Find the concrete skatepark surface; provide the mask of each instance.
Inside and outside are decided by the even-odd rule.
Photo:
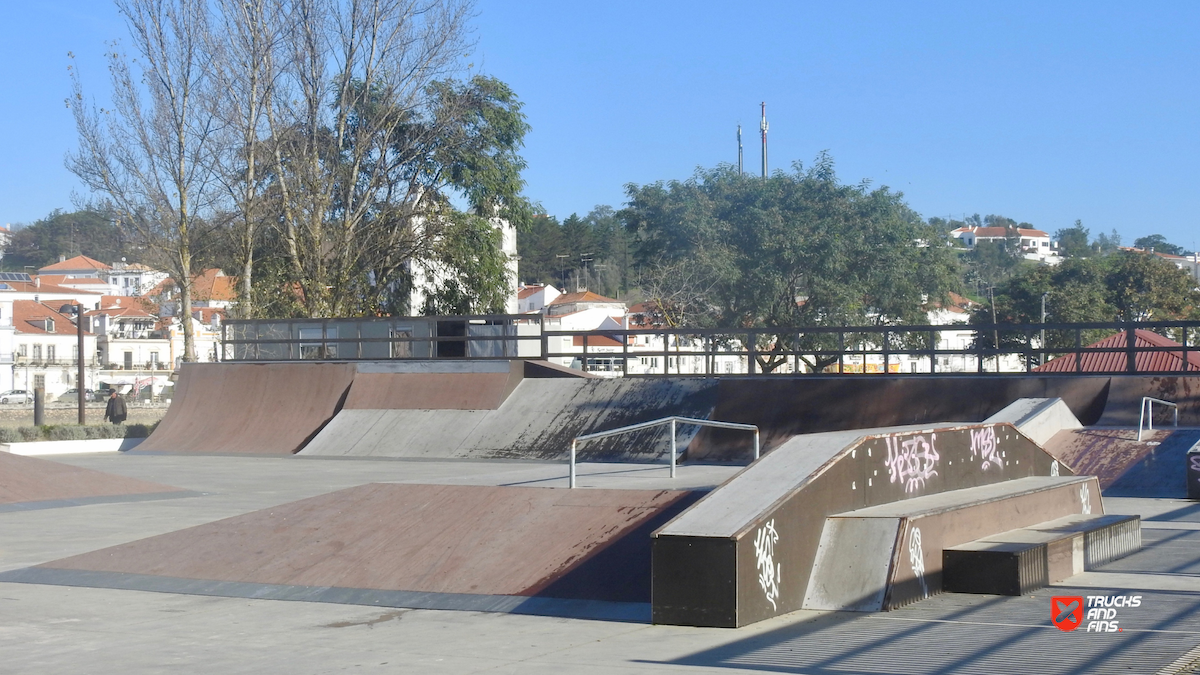
[[[1146,520],[1146,550],[1028,597],[944,594],[883,615],[802,610],[739,629],[709,629],[480,612],[409,609],[0,582],[0,673],[293,672],[464,673],[815,673],[1145,673],[1178,672],[1200,641],[1200,601],[1194,576],[1200,573],[1200,506],[1177,499],[1105,499],[1106,512],[1142,514]],[[151,502],[126,502],[1,514],[0,570],[10,571],[380,480],[454,485],[566,485],[561,464],[507,461],[326,460],[285,457],[127,455],[62,456],[60,463],[190,489],[195,497]],[[1139,611],[1122,617],[1123,633],[1062,633],[1048,624],[1049,596],[1133,592],[1145,598]],[[582,467],[581,484],[607,488],[635,486],[639,489],[710,488],[729,476],[732,467],[684,465],[673,484],[662,467],[597,464]]]
[[[40,509],[126,499],[151,499],[186,495],[191,494],[175,487],[31,457],[27,457],[0,452],[0,512],[7,511]]]

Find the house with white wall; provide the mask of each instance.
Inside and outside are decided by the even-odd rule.
[[[13,339],[15,352],[12,367],[13,384],[10,388],[32,390],[40,386],[44,387],[48,400],[78,386],[78,336],[74,316],[60,311],[58,303],[36,302],[29,300],[13,300]],[[92,388],[97,380],[100,365],[96,357],[96,334],[85,330],[84,341],[85,388]]]

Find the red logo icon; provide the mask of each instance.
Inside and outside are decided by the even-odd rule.
[[[1054,625],[1062,631],[1072,631],[1079,627],[1083,618],[1084,598],[1080,596],[1059,596],[1051,598],[1051,618]]]

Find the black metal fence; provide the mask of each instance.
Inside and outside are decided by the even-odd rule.
[[[612,376],[831,374],[868,376],[882,374],[929,375],[1036,372],[1040,374],[1117,373],[1177,374],[1200,370],[1200,321],[1123,323],[940,325],[711,329],[677,328],[641,328],[581,331],[548,330],[537,315],[483,315],[447,317],[394,317],[369,319],[262,320],[228,321],[223,326],[224,359],[240,361],[442,359],[544,359],[583,371]]]

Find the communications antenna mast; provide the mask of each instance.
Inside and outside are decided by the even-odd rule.
[[[760,125],[762,140],[762,178],[768,178],[768,159],[767,134],[769,126],[765,114],[765,102],[761,103],[762,116]]]

